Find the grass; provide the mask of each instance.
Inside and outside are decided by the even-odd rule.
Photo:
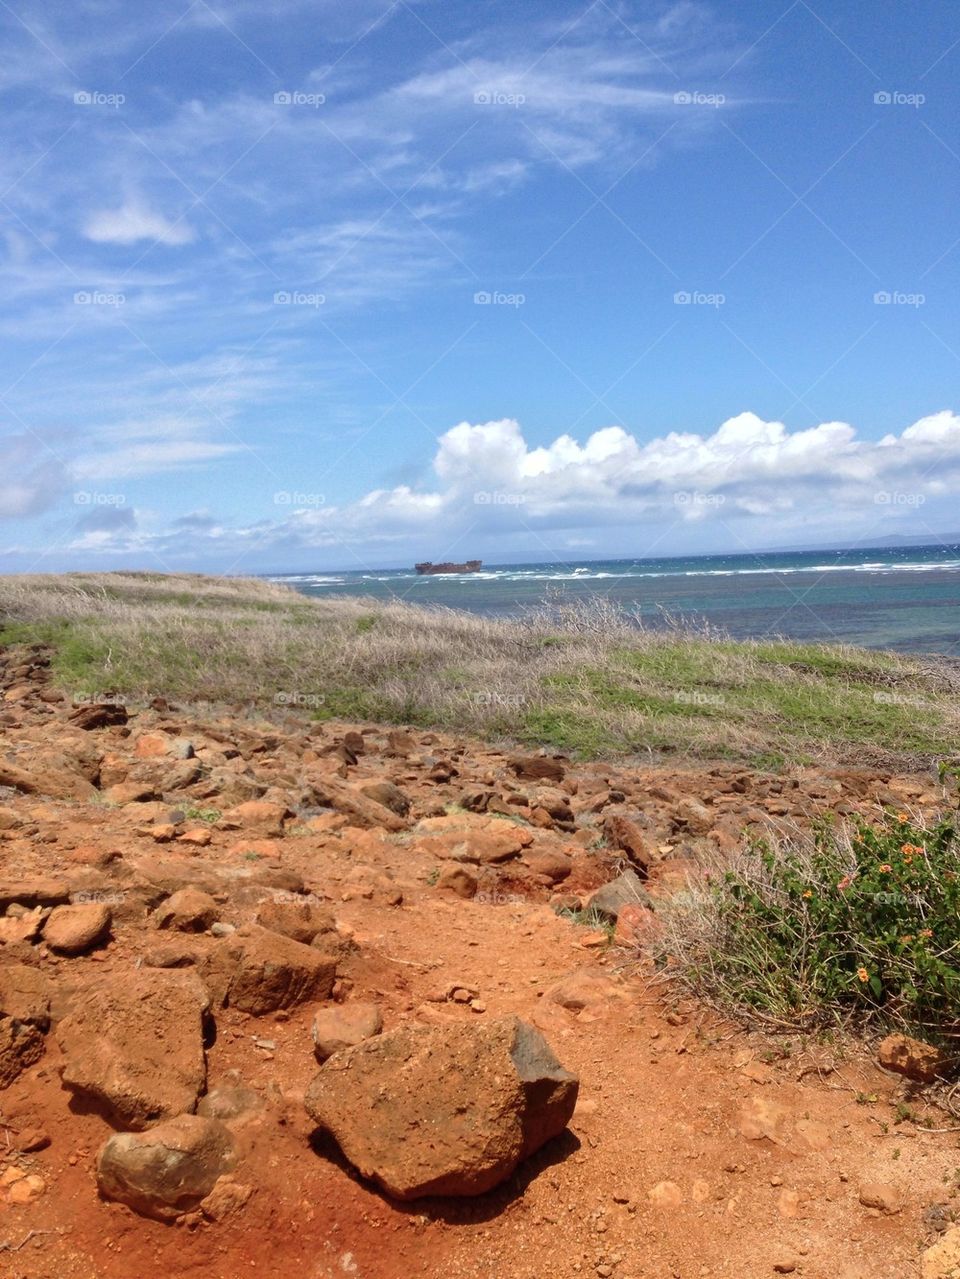
[[[905,1028],[928,1039],[951,1044],[954,1053],[960,1033],[960,893],[958,815],[954,810],[932,823],[919,822],[906,813],[888,813],[882,820],[841,826],[823,825],[812,833],[780,844],[761,841],[689,891],[665,902],[660,915],[667,927],[660,954],[691,989],[723,1008],[761,1019],[805,1028],[847,1020]]]
[[[186,702],[247,706],[260,712],[447,728],[591,758],[631,757],[727,760],[774,768],[793,762],[919,767],[960,752],[959,669],[948,660],[785,641],[733,642],[726,636],[672,626],[652,631],[607,602],[552,604],[516,620],[484,618],[449,610],[354,599],[310,599],[270,582],[180,574],[114,573],[0,578],[0,645],[40,643],[51,648],[53,677],[70,694],[122,694],[134,703],[160,695]]]

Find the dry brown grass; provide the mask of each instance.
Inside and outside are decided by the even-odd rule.
[[[949,665],[850,648],[789,643],[735,643],[723,636],[678,629],[650,631],[607,601],[548,606],[520,620],[490,619],[452,610],[352,599],[311,599],[266,580],[118,572],[0,578],[0,618],[5,642],[40,641],[54,646],[56,676],[71,693],[114,692],[136,700],[162,694],[183,700],[296,709],[322,716],[448,727],[500,739],[511,738],[591,756],[637,754],[739,759],[776,766],[787,759],[879,761],[920,764],[959,749],[960,719],[945,691],[956,689],[956,671]]]

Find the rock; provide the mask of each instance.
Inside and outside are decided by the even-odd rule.
[[[648,1193],[648,1199],[652,1205],[664,1208],[679,1208],[683,1202],[683,1193],[679,1185],[672,1181],[661,1181],[652,1186]]]
[[[306,1110],[320,1127],[331,1133],[356,1169],[397,1199],[409,1200],[428,1195],[480,1195],[509,1177],[520,1162],[565,1128],[574,1111],[579,1080],[561,1067],[540,1033],[514,1016],[495,1020],[427,1026],[410,1024],[330,1057],[310,1086],[305,1097]]]
[[[210,895],[197,889],[185,888],[172,893],[153,913],[151,918],[156,928],[185,932],[204,932],[219,918],[219,908],[216,901]]]
[[[264,928],[304,944],[310,944],[318,934],[336,932],[333,914],[310,900],[298,900],[289,893],[272,900],[262,903],[257,912],[256,921]]]
[[[588,910],[593,910],[615,923],[622,907],[629,904],[638,904],[653,908],[652,900],[644,889],[641,879],[634,870],[628,870],[592,894],[587,903]]]
[[[95,901],[81,904],[57,906],[51,913],[44,926],[43,937],[48,946],[56,952],[71,956],[82,954],[91,949],[108,936],[111,924],[111,911],[106,905]]]
[[[202,1098],[197,1107],[197,1113],[202,1116],[219,1120],[226,1123],[260,1113],[264,1108],[263,1098],[254,1090],[240,1085],[220,1087],[213,1089]]]
[[[406,817],[411,807],[411,800],[402,790],[389,780],[364,784],[359,787],[360,793],[370,799],[382,805],[401,817]]]
[[[165,756],[170,753],[172,739],[166,733],[147,733],[139,735],[134,746],[134,754],[140,759],[147,759]]]
[[[72,724],[84,730],[89,731],[106,727],[126,724],[128,719],[127,711],[122,704],[110,703],[84,704],[71,711],[68,718]]]
[[[950,1065],[949,1059],[936,1047],[901,1034],[890,1034],[880,1044],[878,1050],[878,1062],[883,1067],[917,1082],[932,1083],[949,1071]]]
[[[376,1004],[359,1002],[342,1005],[336,1005],[322,1009],[315,1015],[312,1027],[312,1036],[314,1044],[314,1053],[318,1062],[322,1063],[335,1053],[354,1046],[380,1033],[383,1025],[382,1015]]]
[[[901,1208],[901,1201],[898,1192],[888,1184],[876,1181],[868,1181],[861,1184],[859,1192],[859,1203],[865,1207],[875,1209],[886,1215],[893,1215],[899,1212]]]
[[[70,888],[66,882],[58,879],[37,877],[24,877],[23,879],[0,882],[0,913],[6,911],[11,904],[18,904],[26,907],[53,906],[70,901]]]
[[[465,899],[471,899],[476,896],[479,881],[476,875],[465,865],[455,862],[441,864],[436,884],[437,889],[453,892],[456,896]]]
[[[203,1043],[203,1018],[209,1007],[209,996],[193,971],[142,969],[129,971],[121,981],[103,979],[88,985],[74,996],[70,1010],[56,1028],[56,1037],[66,1057],[62,1067],[62,1084],[72,1091],[81,1108],[101,1113],[117,1126],[139,1130],[159,1121],[194,1109],[206,1082],[206,1068]]]
[[[200,1202],[200,1209],[205,1217],[218,1222],[236,1214],[243,1209],[253,1194],[253,1190],[251,1186],[236,1182],[230,1174],[218,1178],[212,1191]]]
[[[509,760],[509,766],[521,780],[547,780],[558,782],[563,780],[565,773],[564,767],[559,761],[543,756],[515,756]]]
[[[772,1264],[773,1271],[778,1274],[791,1274],[796,1271],[798,1263],[796,1259],[790,1252],[782,1251],[775,1254]]]
[[[246,830],[252,830],[268,836],[277,836],[283,834],[283,822],[289,811],[285,805],[259,800],[248,800],[228,810],[222,816],[227,822],[234,823]]]
[[[37,1062],[44,1053],[44,1036],[37,1027],[8,1017],[0,1017],[0,1090],[9,1087],[25,1069]]]
[[[118,1133],[110,1137],[100,1149],[96,1163],[97,1186],[104,1198],[124,1203],[141,1215],[162,1220],[171,1220],[197,1207],[213,1191],[218,1179],[236,1166],[237,1152],[230,1131],[219,1121],[190,1114],[182,1114],[156,1125],[146,1133]]]
[[[662,932],[662,924],[658,916],[648,906],[637,903],[627,903],[619,908],[615,927],[614,940],[618,945],[633,946],[651,941],[660,936]]]
[[[549,1001],[569,1010],[579,1012],[586,1008],[608,1005],[613,1001],[622,999],[622,993],[610,976],[601,970],[587,968],[575,971],[547,990],[545,997]]]
[[[611,848],[625,853],[632,866],[638,871],[642,878],[646,878],[652,860],[652,856],[644,836],[637,824],[620,815],[610,815],[603,821],[603,833]]]
[[[153,785],[149,783],[132,781],[118,783],[109,787],[103,792],[104,798],[109,804],[120,806],[137,803],[145,803],[158,800],[159,796]]]
[[[572,862],[570,856],[557,849],[547,848],[540,848],[527,851],[524,855],[523,859],[527,866],[536,874],[542,876],[552,884],[560,883],[570,875],[572,868]]]
[[[35,1027],[43,1033],[48,1029],[50,1018],[50,1005],[53,988],[48,978],[36,968],[21,963],[5,963],[0,968],[0,1017]]]
[[[960,1227],[955,1226],[946,1231],[942,1238],[924,1252],[921,1259],[921,1279],[960,1279]]]
[[[318,805],[332,808],[351,817],[356,824],[373,828],[380,827],[393,834],[408,829],[408,822],[389,808],[336,778],[309,771],[308,780]]]
[[[306,1002],[323,1000],[330,997],[336,977],[336,959],[318,949],[254,925],[249,925],[223,941],[205,959],[202,971],[217,999],[223,1004],[257,1016]]]
[[[212,840],[212,834],[208,827],[189,827],[182,832],[177,838],[177,842],[198,847],[208,847]]]

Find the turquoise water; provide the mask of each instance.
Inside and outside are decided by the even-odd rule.
[[[515,615],[548,599],[603,596],[638,611],[644,625],[662,625],[664,610],[673,616],[709,621],[739,639],[782,636],[960,656],[960,545],[795,552],[651,559],[586,561],[486,566],[476,574],[419,577],[410,569],[271,575],[271,580],[283,582],[310,596],[360,596],[376,600],[399,599],[422,605],[448,606],[488,615]]]

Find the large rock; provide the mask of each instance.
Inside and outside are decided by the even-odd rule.
[[[628,870],[592,894],[587,903],[589,909],[594,911],[615,923],[621,909],[627,905],[638,904],[652,908],[652,900],[644,888],[641,879],[634,870]]]
[[[65,1055],[61,1079],[85,1109],[97,1111],[118,1127],[141,1130],[160,1120],[193,1110],[205,1085],[206,1069],[203,1042],[203,1017],[209,1007],[209,996],[195,974],[191,971],[145,969],[127,972],[121,980],[99,981],[88,986],[74,996],[70,1011],[57,1026],[56,1037]]]
[[[287,893],[262,903],[257,911],[256,922],[264,928],[304,944],[310,944],[318,934],[336,932],[334,917],[330,911],[319,906],[314,901],[305,899],[298,900],[295,895]]]
[[[151,917],[153,923],[158,929],[185,932],[204,932],[219,919],[219,908],[215,898],[197,888],[187,887],[174,892],[154,911]]]
[[[58,906],[51,913],[44,926],[43,937],[48,946],[56,952],[69,956],[83,954],[108,937],[111,925],[111,911],[105,904],[98,902],[86,902],[79,904]]]
[[[950,1059],[936,1047],[902,1034],[890,1034],[880,1044],[878,1050],[878,1061],[881,1066],[914,1081],[925,1083],[932,1083],[949,1072],[951,1064]]]
[[[921,1258],[921,1279],[960,1279],[960,1227],[952,1226],[940,1239],[924,1252]]]
[[[329,1058],[307,1091],[304,1104],[318,1126],[332,1134],[352,1164],[389,1194],[403,1201],[429,1195],[467,1196],[486,1192],[509,1176],[521,1161],[565,1128],[574,1110],[579,1080],[561,1067],[540,1033],[514,1016],[492,1021],[432,1026],[408,1025]]]
[[[126,1204],[139,1214],[163,1220],[171,1220],[196,1208],[213,1189],[219,1177],[231,1171],[237,1164],[237,1154],[230,1131],[219,1121],[190,1114],[183,1114],[159,1124],[146,1133],[118,1133],[110,1137],[101,1148],[96,1161],[97,1182],[102,1197]]]
[[[254,925],[248,925],[224,941],[208,955],[203,966],[203,974],[216,998],[225,1005],[256,1015],[330,997],[336,977],[336,959],[323,951]]]
[[[44,1034],[49,1026],[51,988],[47,978],[36,969],[17,963],[0,966],[0,1091],[11,1085],[21,1072],[40,1059],[44,1050]]]

